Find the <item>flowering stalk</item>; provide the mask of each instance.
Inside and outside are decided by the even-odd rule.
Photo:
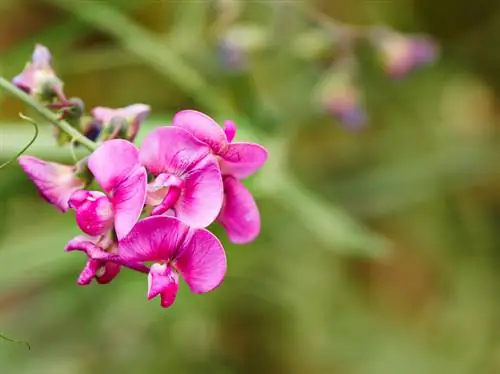
[[[29,107],[68,135],[77,142],[81,144],[91,151],[96,149],[98,145],[84,136],[77,130],[64,120],[59,119],[58,116],[45,107],[28,94],[14,85],[4,78],[0,76],[0,86],[6,91],[23,102]]]

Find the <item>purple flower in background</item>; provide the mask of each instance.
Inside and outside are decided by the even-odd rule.
[[[51,101],[54,97],[58,97],[62,101],[66,100],[62,91],[63,83],[56,75],[51,65],[51,55],[48,49],[44,46],[40,44],[36,44],[32,59],[32,61],[27,63],[22,73],[13,78],[12,82],[19,88],[25,91],[31,95],[39,98],[44,101]]]
[[[226,121],[224,130],[211,118],[203,113],[191,110],[178,112],[174,117],[172,125],[185,129],[210,147],[212,153],[218,157],[221,170],[223,175],[224,191],[224,203],[217,219],[226,230],[231,241],[240,244],[251,242],[257,237],[260,231],[260,216],[258,208],[252,195],[240,181],[254,173],[262,167],[267,160],[267,151],[262,145],[246,142],[232,142],[236,132],[236,126],[233,121]]]
[[[94,107],[91,112],[93,119],[93,124],[99,124],[105,133],[104,140],[110,140],[118,137],[122,137],[130,141],[134,141],[142,123],[150,113],[150,106],[143,104],[134,104],[123,108],[113,109],[105,107]]]
[[[63,165],[58,163],[45,161],[32,156],[23,155],[18,158],[19,163],[27,175],[32,180],[41,196],[47,201],[57,207],[60,211],[65,212],[69,209],[68,202],[72,194],[79,190],[83,189],[88,181],[79,172],[79,168],[76,166]]]
[[[204,229],[193,229],[174,217],[154,216],[142,220],[138,222],[127,237],[119,242],[119,257],[125,262],[137,263],[152,262],[148,276],[148,300],[160,295],[161,301],[161,306],[167,308],[174,303],[178,289],[179,275],[182,276],[193,293],[205,293],[211,291],[220,285],[224,278],[226,271],[226,256],[221,243],[213,234]]]
[[[99,236],[105,234],[114,227],[118,238],[119,239],[127,235],[139,218],[143,208],[146,197],[147,174],[145,169],[139,163],[139,150],[131,143],[124,140],[117,139],[104,142],[89,158],[88,167],[98,184],[103,188],[104,192],[80,190],[74,193],[69,200],[69,207],[75,209],[77,223],[82,231],[91,236]]]
[[[431,63],[437,58],[438,52],[438,48],[435,42],[427,36],[411,35],[407,36],[394,32],[385,30],[376,35],[375,44],[379,51],[382,61],[387,72],[392,78],[401,78],[407,75],[413,70]]]
[[[221,173],[216,159],[210,153],[209,147],[181,128],[173,127],[163,127],[153,130],[143,141],[140,152],[140,161],[156,179],[148,185],[148,193],[147,204],[154,207],[152,214],[157,215],[167,214],[174,215],[190,226],[199,227],[205,227],[211,224],[216,218],[222,206],[223,190]]]
[[[329,71],[322,79],[318,85],[316,96],[322,107],[325,112],[335,117],[347,127],[354,130],[361,128],[366,124],[367,120],[366,112],[362,104],[361,92],[357,86],[353,74],[353,64],[348,60],[340,62]]]
[[[248,64],[248,59],[247,52],[239,45],[229,38],[228,37],[220,39],[217,48],[219,57],[222,62],[224,67],[228,68],[230,70],[239,72],[244,71]]]

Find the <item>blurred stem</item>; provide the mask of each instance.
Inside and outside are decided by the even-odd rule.
[[[59,128],[74,139],[76,141],[80,143],[91,151],[95,150],[97,148],[97,144],[87,138],[65,121],[60,119],[53,113],[51,111],[35,100],[29,95],[15,86],[3,77],[0,77],[0,86],[6,91],[23,102],[33,110],[51,123]]]

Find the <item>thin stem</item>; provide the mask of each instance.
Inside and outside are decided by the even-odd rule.
[[[87,138],[67,122],[58,118],[55,114],[38,102],[25,92],[21,90],[4,78],[0,76],[0,86],[6,91],[23,102],[29,107],[51,123],[56,126],[69,135],[76,141],[80,143],[91,151],[95,150],[98,145]]]
[[[13,157],[0,165],[0,169],[7,166],[14,161],[26,151],[34,142],[37,138],[39,134],[39,128],[37,122],[28,117],[24,116],[21,112],[19,115],[22,119],[26,120],[31,123],[34,127],[35,132],[33,136],[29,142]]]

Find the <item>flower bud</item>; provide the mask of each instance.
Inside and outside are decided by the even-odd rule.
[[[63,83],[56,75],[51,65],[51,55],[48,49],[44,46],[40,44],[37,44],[32,57],[32,61],[27,63],[23,71],[12,80],[13,84],[23,90],[43,103],[50,103],[56,98],[62,100],[64,99],[63,88]]]
[[[114,109],[103,107],[97,107],[92,110],[92,115],[93,121],[91,125],[95,127],[91,130],[94,131],[96,126],[100,127],[99,141],[100,140],[104,141],[119,138],[125,139],[130,141],[134,141],[142,123],[150,113],[150,106],[143,104],[135,104],[122,108]]]

